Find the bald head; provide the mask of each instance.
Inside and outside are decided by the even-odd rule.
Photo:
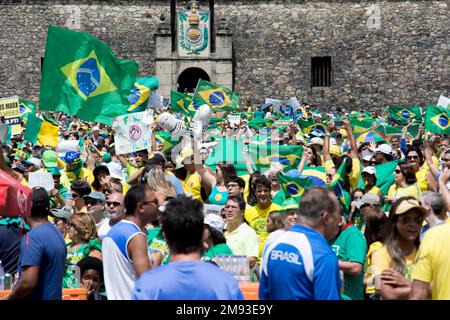
[[[106,204],[108,213],[108,217],[110,218],[113,223],[117,222],[123,218],[125,217],[124,212],[124,196],[122,193],[114,192],[108,196]]]

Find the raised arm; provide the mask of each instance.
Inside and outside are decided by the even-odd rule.
[[[200,150],[199,145],[199,141],[196,139],[194,139],[194,146],[193,144],[194,152],[195,155],[194,160],[195,170],[197,171],[201,178],[202,182],[206,183],[211,189],[217,184],[217,181],[214,175],[212,174],[207,170],[206,170],[204,166],[200,160],[199,151]]]
[[[439,187],[442,197],[444,203],[447,211],[450,211],[450,192],[448,189],[446,184],[450,177],[450,171],[448,168],[444,168],[439,178]]]
[[[352,127],[351,126],[349,121],[347,120],[343,120],[344,128],[347,132],[348,137],[350,144],[351,149],[350,152],[350,157],[353,158],[359,158],[358,150]]]
[[[425,152],[425,156],[426,162],[430,170],[434,177],[437,177],[438,175],[438,171],[433,162],[432,158],[432,154],[431,149],[429,143],[429,138],[428,134],[426,134],[424,140]]]
[[[247,145],[243,148],[243,152],[245,161],[246,168],[250,175],[254,173],[254,170],[251,162],[249,158],[248,151],[247,152],[248,145]]]
[[[325,133],[323,149],[323,158],[324,162],[328,161],[329,160],[333,160],[331,159],[330,148],[330,134],[332,131],[334,127],[334,123],[331,119],[325,127]]]

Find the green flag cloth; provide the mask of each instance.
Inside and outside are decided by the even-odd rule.
[[[172,138],[169,132],[163,131],[157,131],[159,132],[155,132],[155,137],[156,143],[164,145],[163,146],[162,152],[165,152],[179,143],[179,139],[172,139]]]
[[[238,141],[233,137],[219,137],[217,145],[206,160],[205,165],[209,167],[213,170],[215,170],[215,166],[220,162],[225,162],[228,164],[232,164],[235,166],[237,174],[240,176],[243,175],[248,174],[245,164],[245,159],[242,151],[245,145],[242,141]]]
[[[141,112],[146,110],[150,98],[151,92],[157,90],[159,86],[159,83],[157,77],[143,77],[141,78],[137,78],[129,94],[128,99],[130,106],[127,111],[128,113]]]
[[[20,118],[27,118],[30,113],[33,114],[35,114],[36,110],[36,106],[35,104],[25,100],[19,99],[19,108]]]
[[[192,102],[192,96],[176,91],[171,90],[171,111],[181,113],[187,116],[190,114],[189,109],[188,111],[189,106]]]
[[[373,129],[372,128],[373,123],[378,123],[378,121],[374,119],[351,119],[350,122],[351,127],[352,127],[355,134],[356,135],[364,133]]]
[[[38,143],[43,146],[57,147],[58,138],[59,128],[55,120],[45,116],[43,120],[30,113],[29,115],[24,136],[24,140],[25,140],[34,144]]]
[[[239,101],[239,94],[235,93],[229,89],[209,82],[204,80],[199,80],[195,92],[193,96],[193,102],[199,106],[205,104],[209,105],[212,111],[234,111],[238,109]]]
[[[255,144],[251,143],[253,144],[248,145],[248,153],[251,163],[256,166],[258,170],[262,172],[268,170],[271,166],[271,164],[276,164],[286,172],[287,171],[293,169],[297,169],[301,159],[303,150],[302,146],[286,146],[282,145],[260,144]]]
[[[318,132],[319,133],[325,134],[325,126],[323,123],[317,122],[313,120],[302,120],[300,119],[297,121],[304,134],[309,134],[314,131]]]
[[[425,126],[425,130],[431,132],[439,134],[450,134],[450,124],[449,120],[450,116],[450,110],[446,108],[443,108],[439,106],[426,106]]]
[[[264,119],[256,118],[251,120],[246,124],[251,128],[256,129],[269,128],[273,125],[274,121],[273,119]]]
[[[290,197],[292,198],[299,199],[306,189],[309,188],[312,183],[313,182],[309,179],[297,178],[290,177],[280,174],[277,175],[282,189],[286,197]]]
[[[113,118],[126,114],[130,104],[128,98],[135,81],[138,68],[136,62],[121,60],[115,57],[110,48],[100,41],[87,34],[49,25],[48,30],[46,48],[40,88],[40,102],[39,106],[41,110],[61,111],[87,121],[98,122],[111,126]]]
[[[387,195],[389,189],[392,184],[395,183],[394,172],[395,168],[400,160],[393,161],[378,165],[375,166],[376,170],[376,178],[377,180],[376,187],[380,188],[383,196]],[[361,176],[358,187],[363,189],[365,186]]]
[[[414,119],[419,120],[423,119],[422,118],[422,111],[420,107],[421,106],[389,106],[385,109],[386,114],[390,115],[392,118],[405,121]]]

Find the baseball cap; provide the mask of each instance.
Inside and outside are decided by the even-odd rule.
[[[40,159],[33,157],[28,158],[30,159],[24,160],[23,159],[22,164],[32,165],[36,167],[36,168],[40,168],[42,163]]]
[[[391,154],[392,152],[392,147],[390,145],[386,144],[382,144],[376,148],[375,151],[376,152],[381,152],[385,154]]]
[[[195,154],[194,153],[192,148],[188,147],[189,148],[185,148],[182,150],[181,151],[176,160],[176,169],[178,169],[182,167],[183,165],[183,160],[188,157],[190,157]]]
[[[222,218],[219,215],[212,213],[208,214],[207,214],[204,219],[204,224],[207,225],[208,225],[213,228],[222,233],[223,233],[224,227],[224,222]]]
[[[110,163],[112,159],[111,156],[111,154],[107,152],[103,154],[102,157],[105,163]]]
[[[341,148],[337,145],[330,145],[330,154],[340,157],[342,155]]]
[[[379,196],[375,194],[369,193],[365,193],[362,198],[356,203],[356,207],[359,209],[364,205],[376,205],[380,206],[381,205]]]
[[[166,161],[165,157],[162,154],[158,153],[153,153],[153,156],[150,158],[146,160],[144,160],[144,163],[149,165],[153,165],[164,164]]]
[[[102,203],[106,202],[106,199],[103,193],[101,192],[92,192],[88,195],[83,196],[83,199],[87,199],[88,198],[93,199],[99,201],[103,202]]]
[[[58,167],[57,158],[57,154],[55,151],[51,150],[46,150],[42,155],[42,161],[44,165],[46,168],[51,167]]]
[[[323,146],[323,139],[319,137],[314,137],[310,140],[309,145],[312,145],[317,144]]]
[[[109,171],[111,177],[114,178],[121,180],[123,180],[123,176],[122,172],[123,168],[121,164],[117,162],[110,162],[106,165]]]
[[[50,210],[50,213],[54,216],[59,218],[63,218],[69,220],[71,217],[73,213],[72,212],[72,208],[68,206],[63,205],[61,206],[57,206],[59,207]]]
[[[104,171],[105,172],[109,175],[110,175],[110,172],[107,166],[105,165],[98,165],[98,166],[94,168],[93,173],[94,176],[98,175],[100,171]]]
[[[74,151],[70,151],[66,153],[64,157],[64,161],[67,163],[71,163],[75,161],[75,160],[80,158],[80,156],[78,152]]]
[[[375,153],[370,152],[370,151],[366,149],[362,151],[362,159],[365,161],[370,161],[372,158],[374,154]]]
[[[376,168],[373,166],[370,166],[366,167],[361,171],[364,172],[368,173],[372,175],[376,175]]]
[[[92,132],[96,131],[100,131],[100,128],[98,126],[94,126],[92,129]]]
[[[421,206],[418,200],[414,199],[404,199],[406,200],[402,200],[398,207],[396,209],[394,213],[400,215],[400,214],[404,214],[411,210],[415,209],[419,210],[426,217],[427,213],[426,209]]]

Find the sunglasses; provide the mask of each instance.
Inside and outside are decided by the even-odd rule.
[[[414,159],[419,159],[419,156],[409,156],[405,158],[413,160],[416,160]]]
[[[121,203],[113,201],[107,201],[106,204],[108,207],[112,205],[115,207],[118,207],[122,205]]]
[[[420,225],[422,224],[424,219],[423,218],[422,216],[409,216],[401,215],[398,220],[400,223],[405,224],[411,223],[420,224]]]
[[[395,173],[398,174],[402,173],[401,172],[401,170],[399,169],[395,169]]]

